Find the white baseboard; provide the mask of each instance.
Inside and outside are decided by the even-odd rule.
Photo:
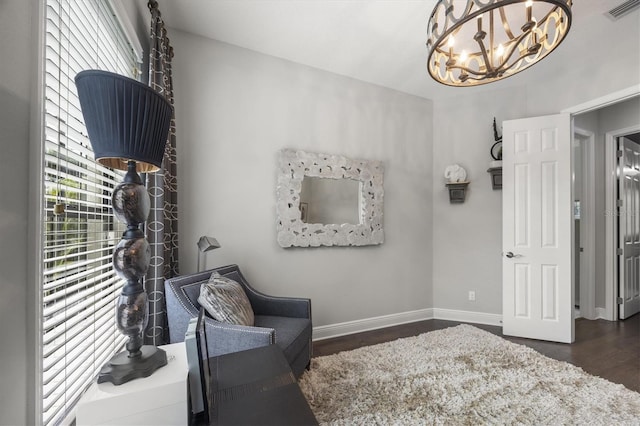
[[[328,325],[313,327],[313,341],[317,341],[361,332],[379,329],[402,324],[426,320],[433,319],[433,308],[418,310],[363,319]]]
[[[455,321],[469,323],[481,324],[498,326],[502,326],[502,314],[491,314],[479,312],[434,308],[434,318],[437,319]]]
[[[424,309],[363,319],[328,325],[314,327],[313,332],[313,341],[317,341],[351,334],[374,330],[392,326],[433,319],[438,319],[462,322],[502,326],[502,316],[498,314],[490,314],[477,312],[432,308]]]
[[[606,310],[605,308],[597,307],[595,308],[596,314],[596,319],[603,319],[607,320],[608,319],[606,314],[607,314]]]

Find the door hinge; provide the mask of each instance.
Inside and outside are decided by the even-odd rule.
[[[624,302],[623,298],[622,297],[618,297],[617,300],[617,304],[623,304]]]
[[[620,158],[623,156],[623,152],[622,150],[618,150],[616,153],[617,157]]]
[[[623,256],[624,252],[622,248],[617,248],[616,253],[616,254],[621,256],[622,254]]]
[[[616,200],[616,206],[619,207],[623,207],[623,200],[619,199],[620,200]]]

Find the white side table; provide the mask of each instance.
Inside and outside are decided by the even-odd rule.
[[[77,408],[76,421],[77,425],[159,425],[187,425],[189,420],[188,389],[188,367],[185,346],[184,342],[161,346],[167,355],[168,364],[157,370],[149,377],[138,379],[116,386],[109,382],[92,384],[79,402]]]

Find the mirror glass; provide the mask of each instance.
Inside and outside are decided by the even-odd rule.
[[[384,240],[383,218],[384,192],[383,188],[384,168],[380,161],[353,159],[337,155],[317,153],[288,149],[284,149],[279,152],[276,196],[277,200],[277,243],[283,247],[358,246],[383,244]]]
[[[339,179],[304,176],[300,194],[300,202],[301,220],[305,223],[332,224],[360,224],[359,203],[360,182],[352,179]]]

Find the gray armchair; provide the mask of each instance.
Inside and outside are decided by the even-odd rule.
[[[230,265],[198,273],[176,277],[165,281],[165,292],[170,340],[171,343],[183,342],[190,318],[197,316],[200,309],[198,298],[201,285],[207,283],[213,271],[242,284],[255,314],[255,326],[242,326],[218,322],[210,317],[206,317],[206,327],[210,354],[217,355],[240,351],[272,344],[276,344],[281,348],[295,375],[299,377],[310,362],[312,347],[311,340],[312,336],[311,303],[310,299],[274,297],[263,294],[252,288],[241,273],[237,265]]]

